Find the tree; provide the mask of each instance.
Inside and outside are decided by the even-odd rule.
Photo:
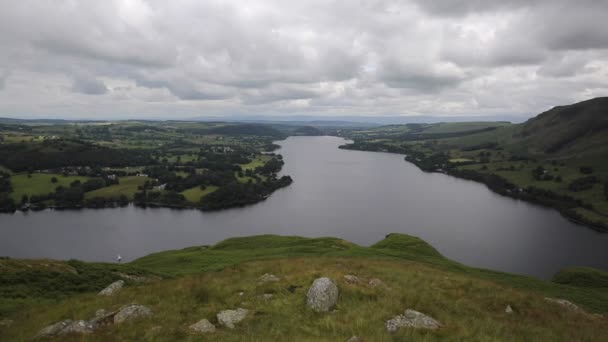
[[[58,181],[59,180],[55,177],[52,177],[51,179],[51,183],[57,183]]]

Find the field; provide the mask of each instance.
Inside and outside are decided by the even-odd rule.
[[[470,268],[446,259],[422,240],[404,235],[392,234],[372,247],[363,247],[335,238],[312,239],[271,235],[229,239],[211,247],[193,247],[182,250],[157,253],[124,265],[74,263],[82,280],[96,272],[108,278],[113,270],[130,273],[165,275],[166,279],[146,284],[128,283],[126,288],[111,297],[95,295],[104,286],[92,277],[94,286],[55,302],[47,300],[18,309],[7,316],[15,322],[0,332],[1,340],[28,340],[43,327],[63,319],[88,319],[99,309],[114,310],[129,302],[141,304],[153,309],[153,317],[111,326],[89,335],[66,336],[62,341],[101,340],[152,340],[165,341],[188,340],[249,341],[345,341],[356,334],[366,341],[437,340],[455,341],[476,340],[542,341],[604,341],[608,331],[608,322],[604,316],[592,314],[608,312],[608,294],[605,286],[607,273],[589,269],[569,269],[560,274],[560,284],[502,273]],[[313,280],[322,276],[333,278],[341,292],[335,310],[327,313],[315,313],[306,307],[306,292]],[[442,327],[436,331],[404,328],[395,333],[386,332],[384,321],[413,308],[442,322]],[[233,329],[222,328],[215,319],[218,311],[241,307],[249,310],[247,317]],[[197,335],[189,331],[188,326],[204,318],[217,325],[218,330],[210,335]],[[566,298],[582,306],[583,310],[571,310],[547,301],[545,297]],[[280,277],[278,282],[261,283],[257,280],[266,272]],[[52,269],[66,279],[75,275],[55,264]],[[356,275],[360,282],[348,284],[344,275]],[[39,278],[28,285],[41,287],[46,280]],[[375,277],[382,282],[378,287],[367,283]],[[22,274],[13,269],[13,278],[18,279]],[[507,305],[513,308],[513,314],[504,312]],[[25,287],[21,293],[37,294]]]
[[[119,184],[113,185],[85,193],[85,199],[90,198],[96,197],[100,197],[110,199],[115,199],[122,195],[126,196],[131,200],[133,199],[133,195],[138,191],[138,187],[143,185],[148,178],[140,176],[129,176],[125,177],[119,177]]]
[[[243,170],[253,170],[258,167],[262,166],[271,159],[271,157],[266,155],[260,155],[247,164],[242,164],[240,165]]]
[[[216,186],[207,186],[204,191],[200,189],[200,186],[198,186],[181,192],[181,193],[186,199],[188,201],[192,203],[196,203],[200,202],[201,198],[213,192],[219,188]]]
[[[82,182],[86,181],[89,177],[75,176],[64,176],[60,174],[34,173],[29,178],[27,174],[20,174],[11,176],[11,181],[14,191],[9,195],[16,201],[21,201],[22,196],[26,195],[30,196],[35,195],[45,195],[54,192],[58,186],[69,187],[70,183],[78,180]],[[57,179],[57,183],[52,183],[51,179],[54,177]]]

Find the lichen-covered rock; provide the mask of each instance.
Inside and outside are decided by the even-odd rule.
[[[272,274],[267,273],[259,277],[258,282],[262,283],[273,282],[277,282],[281,279],[280,278]]]
[[[580,309],[577,305],[569,301],[564,299],[554,298],[545,297],[544,299],[549,302],[557,304],[563,307],[573,311],[579,311]]]
[[[110,296],[114,294],[120,290],[124,285],[124,280],[119,280],[109,285],[105,288],[99,292],[99,295]]]
[[[197,333],[211,333],[216,331],[216,327],[210,322],[206,319],[203,319],[189,326],[189,329]]]
[[[79,320],[72,322],[59,332],[59,335],[74,334],[85,334],[92,333],[95,329],[90,323],[83,320]]]
[[[356,284],[360,282],[360,280],[357,276],[353,275],[345,275],[344,278],[347,283],[352,284]]]
[[[73,320],[68,319],[60,322],[55,323],[42,329],[38,333],[34,338],[34,339],[38,339],[50,337],[57,336],[59,335],[61,331],[71,324],[72,324]]]
[[[437,329],[441,327],[441,323],[434,319],[424,314],[414,310],[407,309],[403,315],[396,316],[389,320],[385,322],[386,329],[390,332],[394,332],[403,327],[415,328],[432,329],[432,330]]]
[[[322,277],[315,280],[309,289],[307,295],[307,305],[313,310],[317,312],[326,312],[332,309],[336,305],[339,295],[339,291],[334,281],[326,277]]]
[[[217,314],[218,322],[222,325],[227,327],[231,329],[235,329],[235,324],[240,322],[245,319],[249,311],[249,310],[241,308],[236,309],[238,310],[224,310]]]
[[[152,310],[142,305],[135,304],[131,304],[123,307],[115,314],[113,320],[115,324],[121,323],[123,322],[150,316],[153,314]]]

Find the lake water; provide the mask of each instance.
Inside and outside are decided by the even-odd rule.
[[[295,235],[312,237],[335,236],[363,245],[371,245],[393,231],[422,237],[448,257],[468,265],[547,278],[564,266],[583,265],[608,269],[608,236],[569,222],[553,210],[500,196],[488,190],[484,185],[435,173],[425,173],[395,154],[342,150],[337,147],[346,141],[336,137],[291,137],[280,143],[285,165],[282,173],[291,175],[294,180],[292,185],[276,192],[265,201],[248,207],[208,213],[195,210],[143,209],[132,207],[99,210],[23,212],[0,215],[0,255],[25,258],[74,258],[91,261],[112,261],[119,252],[126,262],[153,252],[190,246],[212,244],[229,237],[263,234]]]

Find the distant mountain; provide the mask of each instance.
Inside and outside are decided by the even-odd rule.
[[[296,135],[309,136],[320,136],[325,134],[319,129],[315,127],[309,126],[303,126],[294,130],[294,134]]]
[[[608,97],[600,97],[570,105],[555,107],[515,127],[512,137],[514,142],[526,146],[530,154],[544,154],[560,156],[593,155],[608,152]]]

